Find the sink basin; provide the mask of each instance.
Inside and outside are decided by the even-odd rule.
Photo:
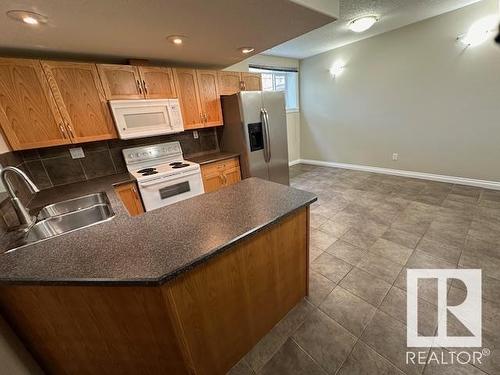
[[[95,205],[102,204],[110,204],[106,194],[103,192],[99,193],[95,193],[72,199],[56,203],[46,206],[39,211],[38,216],[38,220],[42,220],[47,218],[61,215],[86,208],[91,207]]]
[[[110,205],[106,204],[97,204],[93,206],[69,212],[56,216],[52,216],[38,222],[20,239],[14,245],[7,253],[28,245],[36,243],[58,236],[110,220],[114,217],[114,213]]]

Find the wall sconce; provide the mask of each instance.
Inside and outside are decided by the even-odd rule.
[[[498,19],[496,15],[490,15],[479,20],[473,23],[465,34],[458,36],[456,40],[467,47],[474,47],[479,45],[483,43],[492,37],[495,30],[497,26]]]
[[[344,63],[339,61],[339,62],[334,63],[329,70],[330,73],[333,79],[334,78],[341,74],[345,67]]]

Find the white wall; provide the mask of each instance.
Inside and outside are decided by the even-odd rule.
[[[263,55],[255,55],[237,64],[231,66],[223,70],[236,71],[248,71],[250,64],[261,65],[261,66],[274,67],[299,68],[299,60],[288,58]],[[292,162],[297,161],[300,157],[300,112],[295,111],[293,112],[287,112],[287,129],[288,145],[289,161]]]
[[[465,32],[474,21],[497,11],[497,0],[485,0],[464,8],[302,60],[300,66],[301,120],[301,158],[306,159],[365,165],[462,177],[500,181],[500,47],[491,42],[472,48],[465,49],[455,41],[456,37]],[[332,64],[341,59],[346,64],[341,75],[332,80],[328,71]],[[392,161],[392,153],[399,153],[399,161]]]

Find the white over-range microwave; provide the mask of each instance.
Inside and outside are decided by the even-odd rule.
[[[182,116],[178,99],[139,99],[137,100],[113,100],[109,101],[110,106],[118,132],[120,139],[126,139],[147,137],[159,135],[182,132],[184,129]]]

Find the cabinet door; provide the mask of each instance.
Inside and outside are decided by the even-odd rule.
[[[143,99],[144,95],[143,88],[140,80],[140,76],[138,70],[135,66],[111,64],[97,64],[100,79],[101,79],[105,94],[107,100],[120,99]]]
[[[249,91],[261,91],[262,88],[261,83],[261,74],[257,73],[248,73],[244,72],[246,73],[241,73],[243,84],[244,90]]]
[[[205,121],[205,126],[218,126],[222,125],[222,111],[218,88],[217,75],[217,71],[203,70],[197,70],[198,83],[201,106]]]
[[[63,125],[63,121],[57,107],[40,63],[38,60],[12,59],[0,59],[0,123],[4,133],[13,150],[17,150],[58,145],[71,143]]]
[[[184,129],[192,129],[201,128],[204,126],[204,122],[200,102],[198,91],[198,86],[196,72],[194,69],[184,69],[176,68],[174,71],[175,84],[176,86],[183,117],[184,125]]]
[[[210,172],[202,174],[203,178],[203,182],[204,188],[205,193],[213,192],[218,190],[224,186],[224,179],[222,175],[219,171],[210,171]]]
[[[142,83],[143,88],[146,98],[153,99],[164,99],[177,98],[177,94],[173,78],[173,73],[171,68],[157,67],[146,67],[142,66],[138,67]]]
[[[95,64],[64,62],[44,61],[42,63],[57,104],[68,129],[73,143],[86,142],[116,138],[116,132],[96,68]]]
[[[144,213],[144,209],[137,188],[136,183],[132,182],[133,183],[127,183],[116,186],[115,189],[116,194],[118,195],[131,216],[136,216]]]
[[[240,181],[241,181],[241,177],[240,170],[239,166],[237,167],[233,167],[225,170],[223,173],[225,185],[226,186],[232,185]]]
[[[219,91],[220,95],[231,95],[239,92],[242,88],[242,84],[241,75],[239,72],[222,71],[217,72],[218,78]]]

